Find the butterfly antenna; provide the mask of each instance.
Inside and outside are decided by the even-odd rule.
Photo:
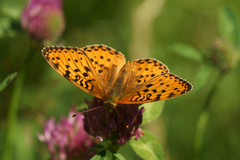
[[[105,106],[98,106],[100,107],[96,107],[91,109],[84,110],[86,111],[79,112],[71,116],[72,118],[78,116],[76,115],[81,114],[91,111],[104,107]]]
[[[124,122],[126,128],[130,128],[129,127],[123,119],[119,114],[117,110],[118,109],[114,109],[116,114],[117,114],[117,115],[121,120],[122,121]]]

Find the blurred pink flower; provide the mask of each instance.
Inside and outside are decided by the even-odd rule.
[[[144,110],[143,106],[139,111],[139,104],[120,104],[114,109],[118,112],[119,116],[114,110],[110,112],[105,109],[100,108],[95,110],[90,111],[85,113],[85,118],[83,119],[84,123],[84,130],[89,134],[101,140],[110,140],[112,144],[117,145],[123,145],[128,141],[129,141],[131,137],[135,137],[136,141],[143,133],[139,127],[139,126],[142,122],[142,115],[144,111]],[[92,102],[91,102],[86,99],[85,100],[85,101],[89,108],[90,109],[101,106],[103,106],[103,102],[101,99],[95,98],[94,98]],[[125,126],[127,125],[128,127]]]
[[[86,160],[91,158],[95,153],[96,152],[90,152],[89,154],[88,150],[96,145],[96,141],[92,138],[84,131],[83,127],[83,120],[84,116],[82,114],[78,114],[75,118],[70,117],[78,112],[76,110],[72,108],[70,111],[68,118],[62,118],[62,119],[59,123],[55,124],[55,122],[54,118],[51,118],[45,125],[43,134],[38,134],[39,141],[46,142],[46,143],[52,159],[57,160],[62,160],[69,159],[67,160],[76,159]]]
[[[34,39],[41,40],[52,39],[57,38],[61,36],[65,28],[65,24],[64,15],[62,9],[62,0],[30,0],[25,8],[24,8],[21,19],[21,24],[24,29],[28,30],[30,36],[34,38]]]

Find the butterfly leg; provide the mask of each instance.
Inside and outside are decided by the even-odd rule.
[[[116,114],[121,120],[123,122],[124,122],[126,128],[130,128],[129,127],[123,119],[119,114],[117,110],[118,109],[114,109],[114,110]]]

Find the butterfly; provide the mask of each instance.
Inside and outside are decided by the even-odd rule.
[[[103,100],[104,106],[107,110],[112,111],[119,104],[140,104],[150,102],[165,100],[176,97],[188,92],[192,89],[191,83],[169,72],[169,68],[161,62],[153,58],[128,61],[126,63],[125,57],[122,53],[112,48],[105,45],[90,45],[82,48],[73,47],[53,46],[43,48],[42,53],[47,62],[63,77],[82,90],[94,96]]]

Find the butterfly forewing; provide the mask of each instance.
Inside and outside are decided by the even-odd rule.
[[[78,87],[84,91],[90,94],[99,98],[103,98],[103,87],[102,83],[99,78],[99,76],[89,59],[87,55],[83,51],[78,48],[70,47],[45,47],[42,51],[42,53],[45,58],[52,67],[65,78]]]
[[[95,69],[98,72],[100,80],[103,83],[104,89],[105,94],[109,88],[111,88],[113,83],[115,80],[120,70],[125,63],[125,58],[123,54],[110,47],[103,45],[92,45],[81,48],[81,50],[82,50],[87,54]]]

